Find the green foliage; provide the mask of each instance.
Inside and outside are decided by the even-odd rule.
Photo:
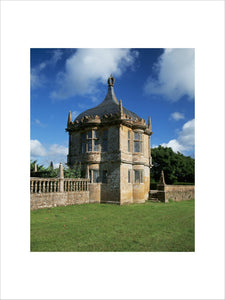
[[[75,164],[73,167],[69,168],[68,166],[64,166],[64,177],[67,178],[81,178],[81,164],[79,163],[80,164]]]
[[[61,252],[94,251],[96,252],[105,251],[133,252],[138,251],[194,251],[194,200],[166,203],[151,203],[126,205],[124,206],[104,204],[85,204],[61,207],[41,209],[31,212],[31,251],[63,251]]]
[[[31,161],[30,164],[30,174],[32,177],[51,178],[57,178],[59,173],[59,168],[55,168],[55,170],[52,166],[52,164],[48,167],[47,168],[42,165],[38,165],[37,162],[38,161]],[[69,166],[63,165],[64,174],[64,178],[81,178],[81,164],[76,164],[71,168],[67,167]],[[35,162],[37,167],[37,172],[34,172],[34,166]]]
[[[37,164],[37,160],[33,160],[35,161],[30,161],[30,171],[33,172],[34,170],[35,163],[36,163],[37,169],[38,172],[45,171],[45,169],[43,165],[39,165]]]
[[[174,184],[175,182],[190,183],[194,183],[195,178],[194,174],[195,164],[195,160],[189,156],[185,156],[179,152],[175,153],[171,148],[160,146],[151,150],[153,166],[151,170],[151,182],[158,182],[160,178],[161,173],[162,169],[164,171],[165,181],[168,184]]]

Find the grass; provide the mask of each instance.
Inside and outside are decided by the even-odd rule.
[[[31,251],[61,251],[68,252],[73,251],[78,252],[82,251],[86,252],[93,251],[99,252],[104,251],[134,252],[139,251],[187,251],[185,252],[194,251],[194,200],[180,202],[158,203],[135,204],[123,206],[104,204],[88,204],[41,209],[35,211],[31,211]]]

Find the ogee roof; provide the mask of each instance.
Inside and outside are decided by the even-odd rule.
[[[75,121],[77,120],[79,121],[85,116],[91,116],[95,117],[97,115],[101,118],[105,115],[107,115],[112,114],[112,115],[116,114],[120,112],[120,108],[119,103],[115,95],[113,86],[115,81],[115,80],[111,75],[108,80],[108,92],[105,98],[102,103],[95,107],[87,110],[78,115]],[[123,107],[123,113],[129,116],[133,120],[137,119],[135,118],[141,119],[138,115],[134,113]]]

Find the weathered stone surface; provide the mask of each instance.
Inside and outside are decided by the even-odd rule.
[[[43,208],[47,208],[59,206],[64,206],[78,204],[89,203],[89,191],[78,191],[76,192],[67,192],[59,193],[61,192],[49,193],[34,193],[30,195],[30,199],[31,201],[30,206],[32,211],[33,210]]]
[[[173,185],[159,184],[158,186],[158,190],[156,191],[150,191],[150,200],[159,200],[159,201],[167,203],[169,200],[170,199],[174,201],[178,201],[194,199],[195,197],[195,186],[193,185]]]
[[[170,199],[174,200],[172,201],[176,201],[189,200],[195,198],[195,186],[174,185],[166,185],[165,190],[165,202],[166,202]]]

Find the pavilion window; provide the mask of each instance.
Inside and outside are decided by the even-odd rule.
[[[134,170],[134,182],[137,183],[143,183],[143,170]]]
[[[81,136],[81,151],[82,153],[95,151],[99,151],[99,138],[98,131],[96,130],[90,130],[85,133],[82,133]]]
[[[107,152],[108,148],[108,131],[106,130],[103,131],[102,142],[102,152]]]
[[[90,152],[92,151],[92,130],[91,130],[87,132],[87,151]]]
[[[142,144],[143,142],[142,133],[136,132],[134,132],[134,152],[141,152],[142,154],[143,150],[143,146]]]
[[[130,152],[130,147],[131,149],[130,144],[131,144],[130,137],[130,133],[131,133],[129,129],[128,134],[128,152]]]
[[[94,151],[99,151],[99,134],[97,130],[94,130],[93,133],[93,147]]]
[[[131,183],[131,170],[128,170],[128,183]]]
[[[97,183],[99,178],[99,171],[97,170],[92,170],[93,178],[93,183]]]
[[[89,170],[89,178],[91,183],[95,183],[99,182],[99,170],[97,170],[91,169],[93,170]]]

